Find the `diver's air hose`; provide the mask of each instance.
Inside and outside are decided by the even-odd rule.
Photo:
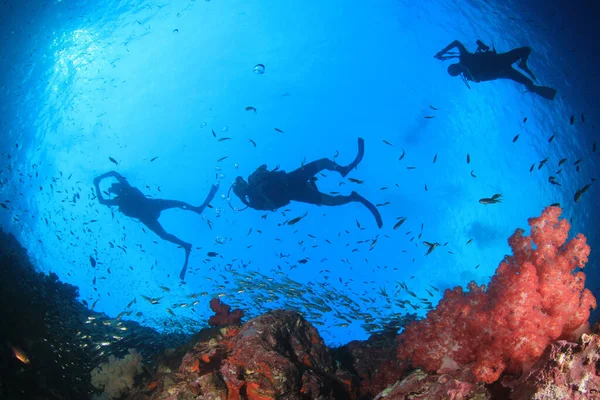
[[[227,202],[229,206],[232,210],[236,212],[240,212],[245,210],[249,207],[247,206],[243,207],[245,208],[239,209],[235,208],[231,205],[230,194],[234,184],[232,184],[229,189],[228,192],[227,198]]]

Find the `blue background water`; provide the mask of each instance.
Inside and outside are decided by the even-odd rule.
[[[591,12],[585,3],[554,2],[538,6],[517,2],[494,2],[411,1],[193,1],[175,1],[91,1],[5,2],[0,6],[0,143],[2,152],[0,198],[9,208],[0,210],[1,227],[17,235],[40,268],[80,287],[81,299],[112,316],[131,309],[130,318],[160,329],[198,329],[212,315],[207,304],[212,295],[227,294],[221,299],[254,315],[279,306],[302,310],[331,345],[367,337],[364,322],[380,323],[414,309],[399,307],[398,299],[419,303],[404,290],[397,294],[397,282],[405,282],[411,291],[436,303],[444,289],[474,281],[485,284],[508,249],[506,238],[551,203],[560,202],[575,231],[586,234],[593,250],[587,269],[589,288],[598,286],[598,189],[594,184],[577,204],[572,195],[597,175],[598,153],[592,153],[592,142],[597,139],[598,84]],[[386,226],[380,231],[366,210],[356,203],[332,209],[293,203],[286,215],[248,210],[236,213],[227,204],[227,190],[237,174],[246,176],[263,163],[290,171],[306,161],[338,154],[340,164],[354,159],[358,135],[366,139],[366,156],[352,176],[365,182],[359,186],[330,173],[318,180],[321,191],[357,191],[380,207]],[[202,216],[180,210],[164,211],[160,221],[167,231],[195,245],[185,285],[178,280],[184,251],[141,230],[142,225],[94,201],[92,178],[114,168],[148,196],[201,203],[214,182],[222,184],[218,196]],[[502,51],[528,44],[534,48],[529,64],[541,83],[559,89],[553,103],[527,92],[512,82],[473,83],[470,90],[432,55],[456,38],[473,51],[478,38]],[[562,157],[568,158],[556,187],[547,182]],[[477,200],[502,192],[504,202],[484,207]],[[446,243],[426,258],[424,241]],[[349,324],[332,312],[322,312],[321,300],[355,323]],[[261,272],[242,286],[236,273]],[[308,211],[308,216],[294,226],[278,225]],[[151,305],[140,296],[163,297],[159,305]],[[408,217],[401,229],[392,230],[399,216]],[[205,292],[195,307],[188,295]],[[254,74],[253,65],[265,64],[265,74]],[[313,292],[298,298],[298,290],[309,287]],[[219,142],[210,131],[233,139]],[[580,173],[571,164],[583,156]],[[537,163],[548,156],[548,164],[538,171]],[[99,262],[95,269],[88,262],[91,254]],[[206,257],[209,251],[219,252],[219,258]]]

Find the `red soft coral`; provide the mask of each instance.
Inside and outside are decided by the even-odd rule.
[[[231,312],[231,307],[225,303],[221,302],[219,298],[213,298],[210,302],[210,307],[213,312],[215,312],[215,315],[209,318],[209,325],[218,327],[222,326],[233,325],[239,324],[244,316],[244,312],[240,309],[237,309]]]
[[[560,338],[572,338],[587,322],[591,309],[596,307],[596,299],[588,289],[584,289],[585,276],[583,272],[572,273],[575,268],[583,268],[591,251],[584,236],[580,234],[565,244],[570,226],[567,220],[558,220],[562,210],[558,207],[547,207],[541,217],[528,219],[532,232],[530,237],[524,236],[523,229],[517,229],[508,241],[515,255],[506,257],[497,269],[487,289],[471,282],[466,293],[459,287],[447,291],[435,310],[428,312],[427,318],[410,324],[399,337],[400,344],[398,354],[401,359],[410,359],[412,364],[432,372],[458,365],[473,363],[472,369],[477,380],[488,383],[496,381],[502,372],[517,374],[527,370],[540,356],[546,347],[553,341]]]

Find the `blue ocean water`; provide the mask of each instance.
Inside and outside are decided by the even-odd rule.
[[[81,300],[114,318],[124,311],[133,311],[124,317],[161,330],[197,331],[212,314],[207,304],[212,296],[246,311],[248,317],[281,307],[297,309],[315,324],[329,345],[361,338],[410,312],[421,316],[441,298],[444,289],[470,282],[486,283],[509,248],[505,239],[550,203],[560,203],[575,232],[585,233],[593,250],[587,267],[588,287],[598,294],[598,188],[594,183],[576,204],[572,195],[596,176],[599,153],[592,150],[597,137],[598,81],[590,20],[583,4],[551,3],[541,7],[520,2],[454,1],[294,2],[177,0],[173,1],[90,1],[4,2],[0,7],[0,171],[0,224],[26,246],[39,268],[79,287]],[[358,136],[366,140],[366,156],[350,177],[364,182],[358,185],[331,172],[317,178],[321,191],[357,192],[379,206],[385,224],[381,231],[363,206],[320,207],[297,203],[273,213],[251,210],[235,211],[243,205],[227,191],[237,175],[246,177],[262,164],[290,171],[307,162],[339,153],[337,161],[343,164],[353,160]],[[501,52],[526,45],[534,48],[528,62],[541,84],[558,89],[554,102],[538,97],[513,82],[498,81],[467,85],[446,73],[447,65],[432,56],[456,38],[474,52],[478,38]],[[144,229],[142,224],[96,202],[92,178],[114,169],[151,198],[174,199],[200,205],[213,183],[221,183],[217,197],[201,216],[187,210],[165,210],[159,219],[165,230],[194,245],[185,284],[178,277],[184,258],[183,250]],[[482,206],[477,200],[501,192],[503,203]],[[444,243],[429,255],[423,241]],[[284,222],[307,213],[295,226]],[[398,230],[392,229],[401,216],[407,220]],[[253,72],[256,64],[264,64],[264,74]],[[549,175],[555,175],[560,186],[548,183]],[[560,175],[557,163],[567,157]],[[142,297],[162,299],[153,305]]]

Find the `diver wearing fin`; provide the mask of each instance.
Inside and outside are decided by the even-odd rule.
[[[535,85],[533,81],[537,82],[536,77],[527,65],[527,59],[531,52],[531,47],[523,47],[514,49],[506,53],[497,53],[495,49],[490,50],[489,46],[485,45],[481,40],[477,40],[478,47],[475,53],[469,52],[461,42],[456,39],[433,57],[443,61],[449,59],[458,58],[459,62],[455,64],[450,65],[447,70],[451,76],[456,76],[460,75],[468,86],[468,81],[477,82],[487,81],[499,79],[510,79],[518,83],[525,85],[528,90],[550,100],[554,100],[557,91],[549,87]],[[517,66],[531,77],[532,80],[511,66],[518,61]],[[452,54],[447,53],[454,48],[458,48],[459,54],[452,53]]]
[[[202,205],[196,207],[182,201],[176,200],[152,199],[147,197],[138,189],[130,185],[121,175],[114,171],[110,171],[93,179],[99,203],[108,206],[118,206],[120,212],[129,217],[137,219],[162,239],[181,246],[185,251],[185,260],[184,265],[180,273],[180,279],[184,280],[191,250],[191,244],[185,242],[173,235],[166,232],[158,221],[161,212],[167,209],[176,208],[193,211],[200,215],[208,204],[212,201],[218,189],[219,185],[213,185],[207,197]],[[111,199],[105,199],[102,195],[99,186],[100,181],[108,177],[114,177],[118,182],[111,185],[107,192],[117,195]]]
[[[276,169],[269,171],[266,165],[262,165],[249,177],[247,182],[239,175],[232,187],[234,192],[246,206],[259,210],[265,210],[274,211],[294,201],[317,205],[336,206],[347,204],[351,202],[361,202],[373,215],[379,228],[383,225],[381,215],[375,206],[357,193],[353,191],[350,195],[345,196],[341,195],[335,196],[325,194],[320,192],[315,182],[315,175],[324,170],[334,171],[339,173],[343,177],[350,173],[362,160],[364,153],[364,140],[359,137],[358,142],[359,151],[356,159],[347,166],[341,166],[332,160],[324,158],[307,164],[289,173]]]

